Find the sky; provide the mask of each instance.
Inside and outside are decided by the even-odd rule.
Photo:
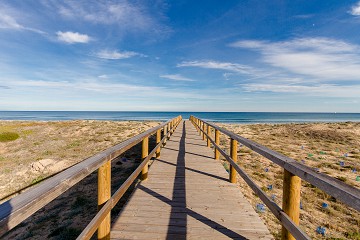
[[[1,0],[0,5],[0,110],[131,111],[224,111],[249,112],[360,112],[360,1],[320,0],[277,0],[271,1],[229,0],[223,1],[203,0],[195,1],[175,0],[171,1],[155,0],[111,1]]]

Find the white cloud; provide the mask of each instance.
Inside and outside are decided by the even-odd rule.
[[[229,45],[233,47],[252,49],[258,51],[262,56],[262,61],[272,66],[272,67],[281,68],[293,74],[305,75],[312,78],[316,78],[323,81],[334,80],[359,80],[360,72],[360,46],[338,40],[326,38],[301,38],[280,42],[271,42],[251,40],[239,41]]]
[[[7,29],[23,29],[24,27],[17,22],[16,19],[15,19],[11,16],[1,13],[0,16],[0,28]]]
[[[168,75],[160,75],[161,78],[166,78],[171,80],[180,81],[195,81],[189,78],[184,77],[178,74],[170,74]]]
[[[107,50],[102,50],[96,54],[98,58],[113,60],[123,59],[130,58],[136,56],[140,56],[145,57],[147,56],[136,52],[128,51],[118,52],[120,51],[115,50],[111,51]]]
[[[59,31],[55,34],[57,34],[58,40],[71,44],[76,43],[88,43],[91,39],[88,35],[84,34],[81,34],[76,32],[72,32],[68,31],[69,32],[63,32]]]
[[[350,13],[352,15],[356,16],[360,16],[360,3],[359,1],[356,5],[352,6]]]
[[[164,18],[162,15],[163,9],[161,4],[152,4],[144,2],[139,2],[123,0],[114,2],[110,1],[67,1],[65,2],[55,1],[44,4],[52,10],[55,9],[64,19],[89,22],[95,24],[117,25],[117,29],[121,32],[132,32],[137,34],[142,32],[165,35],[170,31],[169,28],[160,22]]]
[[[360,97],[360,85],[350,86],[341,86],[333,84],[304,85],[296,84],[292,84],[278,83],[274,84],[260,83],[251,83],[249,84],[241,84],[240,87],[246,91],[251,92],[264,92],[287,93],[297,93],[302,95],[323,96],[330,97],[328,96],[335,97]]]
[[[177,65],[177,67],[197,67],[211,69],[216,69],[230,71],[243,74],[251,74],[255,73],[253,68],[248,66],[235,63],[224,62],[210,61],[185,61]]]
[[[105,75],[99,75],[98,78],[103,79],[107,79],[108,77],[108,76],[104,74]]]
[[[46,33],[38,29],[33,28],[24,26],[17,21],[15,17],[8,13],[4,9],[0,9],[0,29],[22,30],[25,30],[38,33],[41,34],[46,34]]]

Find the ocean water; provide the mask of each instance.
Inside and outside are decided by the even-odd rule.
[[[0,120],[26,120],[49,121],[57,121],[81,119],[92,120],[112,120],[117,121],[128,120],[145,121],[143,120],[158,121],[165,121],[181,114],[183,118],[188,119],[190,115],[193,115],[208,121],[228,123],[242,123],[246,124],[253,123],[290,123],[313,122],[344,122],[349,121],[356,122],[360,122],[360,113],[300,113],[266,112],[146,112],[124,111],[0,111]]]

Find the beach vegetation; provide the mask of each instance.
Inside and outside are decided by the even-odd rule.
[[[14,132],[4,132],[0,133],[0,142],[7,142],[14,141],[20,137],[18,133]]]

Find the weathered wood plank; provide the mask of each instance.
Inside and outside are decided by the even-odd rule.
[[[237,186],[228,182],[228,174],[220,163],[214,159],[212,150],[206,147],[194,127],[188,122],[179,125],[177,129],[162,151],[161,157],[154,162],[150,168],[148,180],[139,184],[113,225],[111,233],[111,239],[215,239],[273,239],[269,232],[252,207],[245,199]]]

